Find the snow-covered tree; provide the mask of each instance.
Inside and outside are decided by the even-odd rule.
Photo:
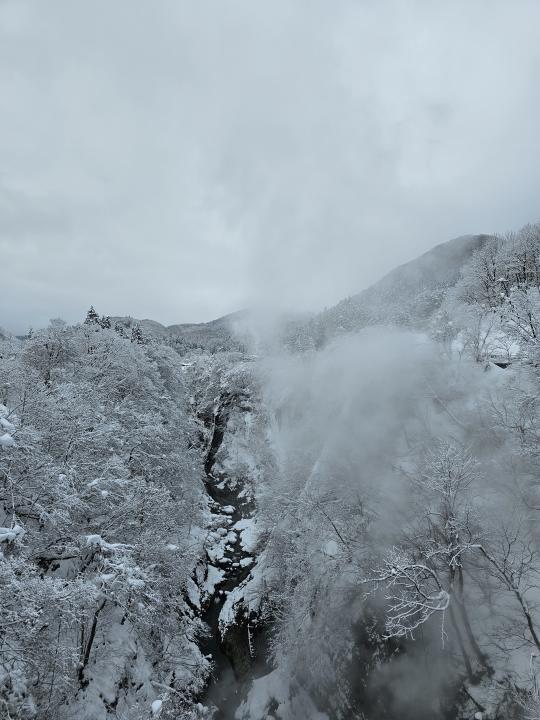
[[[93,304],[87,312],[86,317],[84,323],[88,325],[100,325],[100,320],[99,315],[94,308]]]
[[[21,342],[9,341],[0,363],[0,590],[0,707],[13,717],[64,718],[99,718],[108,715],[108,702],[121,709],[136,701],[131,687],[139,684],[138,697],[149,703],[157,695],[153,682],[169,685],[186,699],[201,688],[209,668],[195,643],[203,625],[186,600],[192,576],[203,552],[204,501],[201,458],[196,448],[197,427],[187,410],[183,369],[178,355],[168,348],[133,344],[108,328],[68,327],[57,323]]]

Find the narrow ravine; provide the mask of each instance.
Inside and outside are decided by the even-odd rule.
[[[254,559],[242,541],[242,530],[253,519],[254,505],[242,482],[236,479],[232,484],[224,471],[216,469],[216,458],[225,438],[230,411],[244,399],[233,395],[222,395],[212,419],[211,434],[205,465],[205,485],[212,502],[212,510],[222,534],[226,533],[226,542],[223,555],[219,559],[219,567],[224,574],[201,616],[209,628],[209,634],[200,647],[206,656],[211,656],[213,667],[212,675],[201,702],[213,711],[214,720],[232,720],[245,692],[253,679],[255,669],[264,665],[264,656],[260,642],[255,641],[255,633],[250,630],[248,618],[236,616],[224,631],[220,619],[228,596],[248,578]]]

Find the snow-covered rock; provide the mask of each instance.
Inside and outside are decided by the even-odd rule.
[[[128,550],[133,547],[127,544],[121,543],[110,543],[104,540],[102,536],[98,534],[91,534],[85,536],[85,541],[86,546],[97,546],[105,550],[114,551],[124,549]]]
[[[158,700],[153,701],[151,705],[151,709],[152,715],[153,717],[157,717],[161,714],[163,702],[161,699],[156,699]]]
[[[201,595],[200,590],[197,586],[195,582],[189,577],[186,584],[186,590],[190,603],[196,608],[200,609],[201,599]]]
[[[207,571],[206,578],[201,586],[201,590],[204,596],[209,597],[214,594],[217,586],[224,580],[225,572],[221,569],[209,564],[207,567]]]
[[[235,523],[234,528],[240,532],[240,540],[242,548],[245,552],[251,553],[255,549],[257,542],[257,533],[255,527],[254,520],[251,518],[244,518]]]
[[[6,433],[0,436],[0,446],[5,448],[12,447],[16,445],[16,443],[14,439],[10,434]]]
[[[16,429],[14,425],[4,417],[0,417],[0,427],[1,427],[8,432],[11,433],[15,432]]]
[[[12,542],[23,535],[25,531],[20,525],[16,524],[13,528],[0,527],[0,542]]]

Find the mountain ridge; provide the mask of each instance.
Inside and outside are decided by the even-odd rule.
[[[358,330],[368,325],[383,324],[409,325],[424,323],[440,305],[446,291],[456,283],[463,267],[475,252],[495,238],[492,234],[470,234],[457,237],[436,245],[429,250],[394,268],[368,287],[309,318],[285,320],[284,340],[287,345],[305,346],[306,337],[318,347],[336,334]],[[198,323],[179,323],[166,326],[152,319],[138,319],[130,317],[111,317],[112,321],[128,328],[138,324],[145,334],[189,349],[200,348],[215,351],[226,349],[241,350],[243,346],[234,325],[249,320],[249,310],[243,309],[206,322]],[[303,341],[297,342],[298,336],[304,336]]]
[[[342,300],[335,305],[319,314],[316,318],[324,323],[343,323],[343,330],[353,330],[357,325],[391,322],[402,323],[407,321],[412,315],[419,319],[427,317],[440,302],[439,295],[457,282],[463,267],[473,254],[488,242],[494,239],[494,236],[486,234],[460,236],[439,244],[422,254],[396,267],[377,281],[358,293]]]

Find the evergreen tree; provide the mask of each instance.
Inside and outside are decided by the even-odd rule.
[[[103,329],[110,329],[111,327],[111,321],[109,316],[102,316],[102,317],[99,323]]]
[[[140,345],[145,344],[145,340],[141,329],[139,324],[137,324],[132,327],[131,340],[132,343],[136,343]]]
[[[124,328],[120,323],[116,322],[114,326],[114,330],[122,337],[126,339],[127,335]]]
[[[85,319],[84,324],[91,325],[96,324],[100,324],[100,321],[98,313],[97,313],[92,305],[88,311]]]

